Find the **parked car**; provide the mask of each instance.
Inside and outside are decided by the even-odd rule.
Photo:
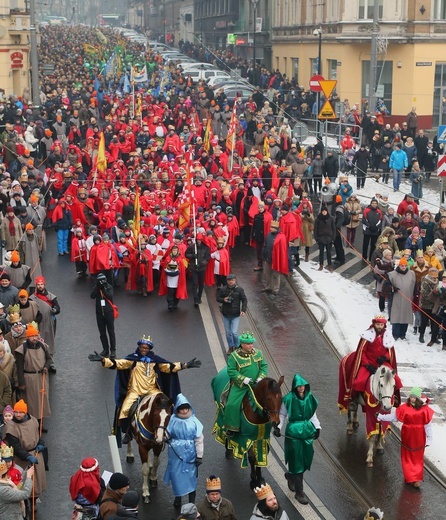
[[[195,70],[220,70],[212,64],[208,63],[198,62],[194,62],[196,63],[186,64],[182,67],[184,72],[186,72],[186,70],[194,69]]]
[[[201,80],[207,81],[208,79],[215,78],[230,78],[229,74],[219,70],[201,70],[189,69],[185,74],[186,76],[190,76],[195,83]]]

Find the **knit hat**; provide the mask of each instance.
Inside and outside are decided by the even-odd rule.
[[[341,203],[342,203],[342,197],[340,195],[336,195],[335,202],[336,204]]]
[[[116,490],[129,486],[130,482],[128,477],[123,474],[118,472],[119,473],[113,473],[111,477],[110,478],[108,485],[110,489],[115,490]]]
[[[26,230],[33,230],[34,228],[33,224],[29,222],[29,223],[26,224],[25,229]]]
[[[13,409],[10,405],[7,405],[3,410],[3,414],[7,413],[11,413],[12,414],[14,410]]]
[[[24,400],[22,399],[21,399],[16,403],[15,404],[13,410],[15,412],[22,412],[27,413],[28,411],[28,407]]]
[[[19,253],[15,250],[13,252],[12,250],[11,256],[10,258],[12,262],[18,262],[20,261],[20,257]]]
[[[26,330],[26,336],[27,338],[35,336],[39,336],[39,332],[37,328],[37,324],[32,324],[36,322],[32,322],[28,324]]]
[[[42,276],[37,276],[35,280],[36,284],[42,283],[43,284],[47,283],[45,282],[45,278]]]
[[[399,223],[399,218],[397,217],[393,217],[392,219],[392,223]]]
[[[135,509],[138,505],[140,500],[140,495],[138,491],[134,490],[129,490],[123,495],[121,503],[123,507]]]
[[[410,397],[415,397],[419,399],[421,399],[422,391],[423,390],[419,387],[413,387],[410,391]]]
[[[398,265],[401,266],[406,266],[407,268],[408,264],[407,259],[403,257],[404,258],[400,258],[402,259],[400,260]]]
[[[23,297],[27,297],[29,296],[27,291],[25,289],[21,289],[18,294],[19,299],[20,298]]]
[[[284,203],[283,205],[282,203],[281,210],[288,211],[289,211],[289,205]]]
[[[198,511],[196,505],[192,503],[187,503],[182,506],[181,511],[181,517],[186,520],[195,520],[197,517]]]
[[[6,273],[4,271],[0,277],[0,280],[10,280],[10,276]]]

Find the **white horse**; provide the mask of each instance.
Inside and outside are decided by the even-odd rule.
[[[366,428],[369,445],[366,462],[368,467],[373,467],[374,447],[376,443],[377,454],[382,454],[384,450],[383,446],[385,433],[389,423],[379,422],[376,417],[377,413],[382,412],[386,413],[390,411],[393,404],[395,384],[395,371],[385,365],[381,365],[377,370],[369,379],[371,395],[364,393],[358,394],[356,398],[349,404],[348,410],[347,432],[350,436],[359,425],[357,412],[358,410],[358,405],[362,406],[366,417]]]

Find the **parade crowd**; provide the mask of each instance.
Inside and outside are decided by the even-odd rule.
[[[94,276],[93,292],[102,351],[91,359],[117,371],[152,362],[168,373],[199,366],[198,361],[163,365],[151,358],[152,340],[140,339],[136,353],[118,360],[114,324],[119,310],[113,302],[113,290],[137,291],[143,299],[153,292],[165,297],[170,313],[191,296],[195,308],[202,304],[203,287],[217,287],[228,344],[228,365],[239,375],[239,405],[247,387],[267,373],[243,375],[241,359],[255,355],[239,341],[238,320],[246,311],[247,299],[231,271],[231,254],[235,248],[253,247],[257,255],[254,270],[262,273],[262,291],[280,297],[281,276],[289,276],[302,260],[307,262],[314,242],[319,246],[319,270],[333,271],[332,245],[339,265],[345,263],[345,248],[354,248],[358,226],[363,228],[362,256],[376,276],[380,311],[388,310],[394,339],[404,339],[410,323],[423,343],[427,325],[431,323],[431,346],[439,341],[439,332],[446,319],[446,274],[445,268],[446,205],[435,214],[422,206],[422,184],[429,181],[440,148],[418,129],[415,106],[401,126],[384,124],[383,111],[362,113],[344,101],[346,129],[340,143],[341,154],[325,149],[321,139],[307,149],[294,138],[290,123],[312,115],[315,97],[277,71],[254,68],[223,51],[214,55],[182,41],[183,51],[226,68],[237,68],[257,87],[248,99],[227,99],[222,89],[214,91],[204,82],[195,83],[178,67],[164,64],[158,53],[124,40],[110,29],[99,32],[87,27],[43,27],[40,64],[54,63],[54,74],[41,76],[40,107],[33,106],[28,92],[0,101],[0,138],[4,160],[0,165],[0,229],[4,260],[0,278],[0,389],[4,391],[0,411],[3,415],[1,479],[8,472],[17,501],[18,514],[26,513],[20,501],[31,496],[31,509],[45,489],[44,419],[50,416],[50,372],[56,373],[56,317],[61,311],[56,295],[48,290],[39,260],[46,252],[46,233],[57,233],[57,255],[70,255],[75,276]],[[293,436],[293,422],[302,410],[310,451],[293,439],[286,448],[288,466],[287,483],[301,504],[309,503],[303,491],[303,472],[311,467],[313,440],[319,437],[320,425],[315,414],[317,403],[306,380],[297,373],[289,396],[284,398],[281,418],[288,418],[287,439]],[[86,458],[71,481],[70,492],[80,509],[93,505],[102,518],[121,518],[122,507],[136,516],[139,493],[129,490],[128,477],[115,473],[106,486],[100,479],[97,459]],[[221,481],[215,474],[206,479],[206,499],[195,506],[196,481],[186,489],[175,481],[176,470],[169,468],[166,482],[172,482],[177,508],[184,494],[190,497],[179,518],[235,518],[232,504],[221,496]],[[369,176],[382,177],[383,189],[392,177],[394,191],[399,189],[402,174],[411,177],[412,193],[406,194],[395,212],[384,191],[363,208],[350,182],[354,173],[359,192]],[[201,426],[189,402],[179,391],[169,428],[175,436],[175,417],[191,423],[187,439],[193,444],[193,461],[199,463],[203,454]],[[259,502],[251,518],[288,519],[269,485],[255,489]],[[122,408],[123,432],[132,434],[127,414],[144,387],[158,388],[158,380],[140,383],[133,367],[135,385]],[[134,95],[124,88],[123,77],[136,61],[146,64],[149,79],[145,85],[136,85]],[[118,48],[114,69],[107,68],[109,55]],[[237,431],[237,424],[229,422],[226,431]],[[0,513],[4,506],[0,479]]]

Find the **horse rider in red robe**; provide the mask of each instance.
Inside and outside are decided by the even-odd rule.
[[[382,315],[377,315],[373,318],[371,326],[365,332],[361,333],[360,339],[356,351],[349,354],[342,359],[340,369],[340,384],[338,404],[341,409],[346,409],[350,400],[354,399],[357,393],[361,393],[366,391],[368,379],[380,366],[385,365],[397,372],[397,367],[396,356],[394,348],[394,339],[390,329],[387,329],[387,319]],[[399,403],[399,390],[402,386],[401,380],[397,373],[395,375],[395,396],[398,405]]]

